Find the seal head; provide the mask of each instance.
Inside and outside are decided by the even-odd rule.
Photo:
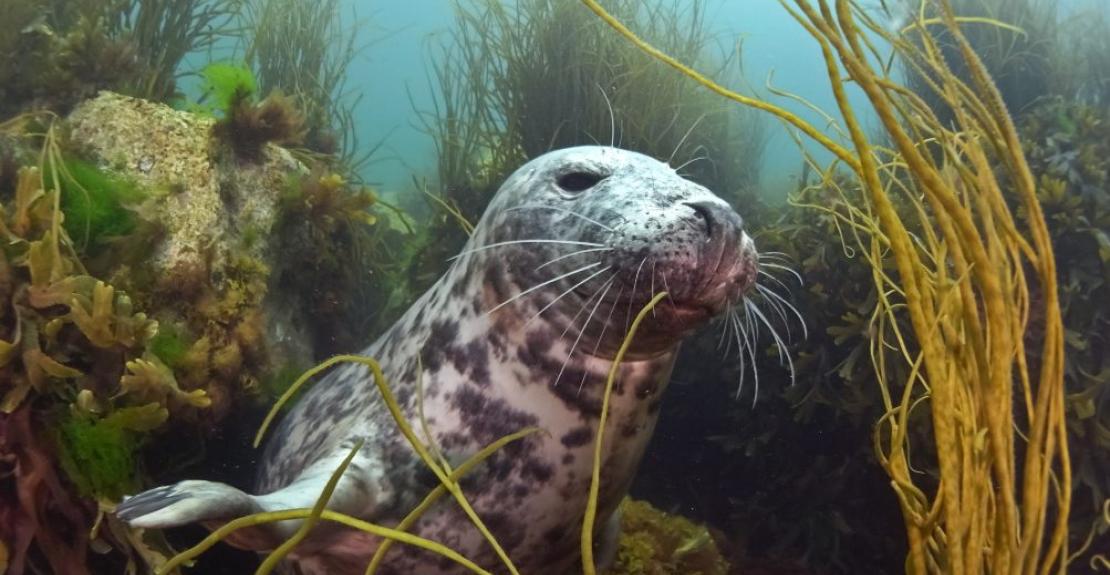
[[[633,313],[648,302],[655,293],[666,290],[669,295],[638,334],[634,348],[637,353],[663,352],[731,305],[738,303],[755,281],[758,261],[754,243],[744,231],[742,219],[729,205],[703,187],[683,178],[666,164],[637,153],[614,148],[580,147],[551,152],[525,165],[506,181],[482,223],[481,245],[503,244],[490,252],[512,266],[493,265],[507,281],[523,291],[557,277],[561,287],[574,289],[544,314],[558,323],[560,313],[573,315],[593,297],[601,299],[597,313],[607,313],[615,308],[631,308]],[[612,356],[623,337],[624,328],[609,331],[599,350]],[[563,290],[545,289],[547,296],[560,294]],[[627,314],[614,314],[623,322]]]

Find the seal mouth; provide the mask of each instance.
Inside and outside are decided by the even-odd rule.
[[[608,255],[585,271],[595,275],[606,274],[594,280],[583,271],[583,279],[574,278],[564,306],[570,316],[601,317],[601,323],[608,323],[607,318],[616,318],[622,326],[656,294],[665,291],[668,295],[652,311],[649,322],[661,338],[676,338],[700,327],[744,300],[746,291],[753,288],[758,271],[758,258],[753,241],[743,230],[743,220],[729,205],[717,198],[683,203],[689,211],[678,211],[671,223],[651,221],[629,231],[613,230],[615,238],[595,241],[616,247],[603,250]]]
[[[677,317],[694,321],[707,321],[720,314],[743,299],[746,292],[753,286],[757,270],[756,255],[744,249],[744,253],[720,262],[717,267],[707,273],[701,289],[692,297],[675,304]]]
[[[739,301],[754,284],[758,269],[758,256],[754,247],[754,242],[745,234],[741,233],[739,240],[723,247],[721,258],[707,274],[699,294],[699,299],[716,303],[711,307],[720,308]]]
[[[664,300],[661,305],[665,308],[664,312],[668,315],[670,320],[680,325],[689,326],[704,323],[719,314],[727,305],[726,301],[724,305],[690,302],[673,302],[669,300]]]

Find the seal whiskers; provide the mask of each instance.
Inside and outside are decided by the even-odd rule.
[[[486,313],[492,313],[524,296],[558,281],[583,272],[602,264],[600,262],[596,262],[571,271],[563,274],[537,285],[531,287],[519,293],[497,305]],[[611,268],[605,267],[582,281],[588,281],[592,278],[606,271]]]
[[[447,259],[450,260],[455,260],[469,254],[485,251],[494,248],[512,245],[527,244],[549,244],[572,245],[596,247],[604,247],[602,244],[564,240],[546,239],[525,239],[519,240],[505,241],[487,245],[482,245],[462,252]]]
[[[609,266],[592,274],[578,283],[572,286],[560,294],[530,317],[525,324],[526,326],[539,317],[547,310],[559,302],[563,298],[578,288],[610,269]]]
[[[613,250],[613,248],[607,247],[601,247],[597,248],[592,248],[578,251],[556,257],[536,267],[536,272],[543,268],[568,258],[588,253],[611,251]]]
[[[587,317],[585,322],[567,353],[562,365],[552,384],[553,388],[558,385],[569,361],[574,357],[574,352],[582,338],[588,330],[590,323],[599,306],[611,287],[614,278],[610,278],[595,293],[600,295]],[[560,342],[566,336],[567,332],[573,325],[573,320],[560,336]],[[584,310],[590,300],[587,300],[583,305],[579,313]]]
[[[765,262],[761,262],[760,267],[775,269],[784,271],[792,275],[796,278],[799,283],[802,283],[803,281],[799,273],[787,266],[779,264],[763,261]]]
[[[776,293],[768,287],[756,284],[756,289],[763,295],[770,299],[766,300],[771,305],[775,306],[776,309],[780,310],[784,324],[789,329],[788,325],[789,321],[785,316],[785,310],[789,310],[797,319],[803,330],[803,338],[808,338],[808,329],[804,318],[799,310],[784,297]]]
[[[754,314],[755,318],[766,326],[778,348],[780,365],[781,365],[784,358],[788,364],[791,382],[795,380],[795,372],[791,356],[785,351],[787,347],[784,341],[767,317],[759,308],[755,303],[745,298],[745,307]]]
[[[607,231],[614,232],[614,229],[591,218],[569,209],[556,206],[537,206],[521,206],[505,210],[507,211],[530,209],[544,209],[562,212],[579,218],[587,222],[598,226]]]
[[[606,329],[609,327],[613,313],[617,306],[614,304],[609,307],[609,312],[606,319],[602,324],[602,329],[591,355],[596,357],[598,353],[601,344],[604,339]],[[578,393],[580,393],[585,382],[587,374],[584,371],[579,382],[578,389]],[[616,297],[614,301],[620,301],[624,288],[622,288]],[[604,293],[601,299],[604,299]]]

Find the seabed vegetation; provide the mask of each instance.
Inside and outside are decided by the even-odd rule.
[[[189,101],[176,89],[185,56],[239,35],[240,2],[47,2],[20,0],[4,7],[10,19],[0,30],[0,113],[12,119],[0,123],[0,429],[0,518],[0,573],[150,572],[175,553],[162,535],[130,529],[110,514],[115,502],[162,474],[173,476],[204,455],[209,439],[227,425],[227,416],[267,404],[316,359],[306,345],[275,335],[276,314],[277,300],[313,301],[317,291],[281,287],[285,262],[273,262],[271,252],[281,240],[292,261],[350,259],[355,242],[362,248],[364,271],[399,267],[393,248],[406,233],[375,219],[384,206],[358,178],[337,147],[286,151],[276,145],[303,142],[305,113],[276,91],[260,95],[254,70],[235,63],[215,63],[203,71],[202,101]],[[345,266],[328,271],[331,286],[371,293],[360,301],[384,300],[385,283],[371,284]],[[321,316],[340,332],[365,330],[370,312],[346,309],[342,320]],[[331,130],[338,113],[310,119],[317,136]],[[251,55],[278,63],[283,57],[258,44]],[[240,229],[220,231],[232,211],[242,217]],[[315,282],[318,267],[297,270],[302,282]],[[134,147],[117,146],[138,132],[142,141]],[[199,224],[217,237],[189,235]],[[295,220],[286,214],[306,211],[313,217]],[[293,241],[299,234],[316,238],[312,243]],[[316,102],[332,111],[342,104]],[[263,78],[279,83],[280,72]]]
[[[405,533],[432,504],[459,504],[499,556],[503,570],[516,575],[514,564],[469,505],[459,481],[500,448],[542,429],[524,429],[499,439],[454,468],[426,441],[425,423],[404,421],[375,359],[342,354],[384,327],[441,272],[504,177],[524,161],[554,147],[613,142],[671,161],[762,223],[758,245],[795,261],[807,283],[794,297],[814,337],[798,344],[798,384],[772,391],[759,409],[726,405],[733,428],[710,441],[735,484],[715,499],[739,498],[748,515],[705,518],[712,530],[630,500],[614,574],[739,573],[755,563],[724,548],[745,521],[774,552],[855,573],[899,568],[911,573],[1063,573],[1070,569],[1110,570],[1104,539],[1110,527],[1110,368],[1103,357],[1110,342],[1110,127],[1110,54],[1106,21],[1057,22],[1054,1],[934,0],[887,2],[887,19],[851,0],[781,0],[781,4],[818,43],[838,108],[818,127],[771,101],[726,88],[743,82],[739,50],[714,53],[701,2],[641,5],[635,2],[523,0],[513,9],[492,0],[458,2],[455,28],[428,80],[439,100],[425,118],[440,162],[434,182],[415,181],[436,217],[422,227],[359,180],[367,157],[353,136],[354,105],[343,84],[359,44],[333,1],[288,0],[52,3],[14,0],[0,37],[1,93],[0,153],[0,518],[0,573],[180,572],[236,529],[265,522],[300,519],[297,534],[263,558],[257,573],[271,572],[320,521],[337,522],[384,539],[365,572],[372,574],[396,543],[432,550],[475,574],[491,572],[439,543]],[[375,525],[325,508],[344,462],[313,507],[237,518],[180,554],[161,534],[130,529],[111,514],[115,501],[151,481],[151,456],[186,437],[185,457],[200,457],[206,439],[233,413],[275,401],[255,440],[309,379],[342,361],[367,365],[398,427],[439,482],[398,526]],[[197,256],[163,268],[178,223],[168,205],[195,192],[192,182],[144,180],[144,159],[102,157],[63,116],[102,90],[175,106],[213,143],[212,168],[225,175],[219,193],[270,216],[198,247]],[[814,144],[833,154],[826,164],[806,152],[798,189],[786,207],[762,205],[754,195],[767,119],[779,120],[804,150]],[[791,474],[772,452],[827,427],[844,456],[806,457],[807,473],[746,494],[744,482]],[[242,40],[240,59],[207,66],[200,100],[190,101],[176,90],[185,57],[230,38]],[[581,541],[582,571],[591,574],[604,421],[603,408]],[[274,309],[304,309],[304,344],[292,351],[271,324],[299,325]],[[636,316],[614,363],[606,389],[641,320],[666,294],[660,293]],[[240,198],[252,177],[274,183],[271,196]],[[890,518],[859,492],[885,484]],[[735,364],[726,365],[699,373],[705,380],[734,378]],[[665,499],[678,499],[662,477],[645,482]],[[812,104],[767,84],[771,96],[812,109]],[[863,90],[868,110],[852,109],[848,88]],[[899,523],[905,540],[890,536],[888,519]],[[157,473],[177,479],[181,467]]]

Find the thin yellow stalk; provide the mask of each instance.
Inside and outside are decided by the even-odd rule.
[[[668,293],[663,291],[653,297],[638,313],[632,323],[612,363],[605,387],[594,448],[592,474],[586,510],[582,524],[581,543],[582,564],[584,575],[597,575],[593,555],[593,533],[595,525],[600,485],[601,455],[603,446],[604,431],[611,393],[621,363],[632,342],[641,322]]]

